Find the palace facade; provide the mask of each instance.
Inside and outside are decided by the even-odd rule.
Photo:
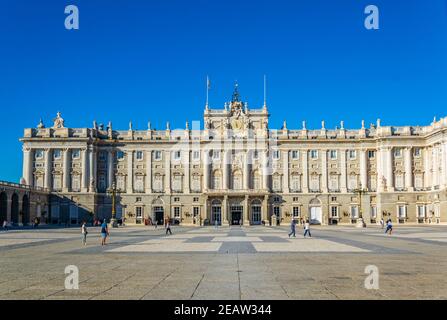
[[[447,221],[447,117],[426,126],[385,127],[379,122],[353,130],[345,129],[343,121],[337,129],[327,129],[323,121],[320,129],[308,129],[303,121],[301,129],[288,129],[286,121],[279,130],[269,128],[269,114],[266,102],[260,109],[252,109],[240,101],[237,85],[232,98],[222,109],[211,109],[207,103],[204,113],[204,128],[197,123],[186,123],[185,129],[171,130],[168,122],[166,130],[154,130],[149,122],[147,130],[134,130],[131,122],[127,131],[114,130],[111,123],[106,126],[94,123],[92,128],[68,128],[59,112],[51,128],[46,128],[42,122],[35,128],[25,129],[23,143],[23,177],[21,183],[33,187],[44,188],[52,193],[49,209],[50,223],[66,222],[77,223],[89,217],[111,218],[111,189],[117,190],[117,217],[125,218],[127,224],[143,224],[149,220],[160,222],[169,217],[184,225],[223,224],[239,224],[249,225],[289,223],[291,219],[309,219],[316,224],[353,224],[361,217],[367,223],[376,223],[383,217],[398,223],[442,223]]]

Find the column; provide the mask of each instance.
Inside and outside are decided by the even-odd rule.
[[[82,193],[88,192],[88,180],[89,182],[88,173],[88,151],[87,149],[83,149],[81,152],[81,154],[82,160],[81,158],[82,166],[82,171],[81,192],[84,192]]]
[[[394,191],[394,181],[393,176],[394,178],[393,172],[394,168],[393,167],[393,147],[388,147],[385,152],[386,162],[386,173],[387,187],[387,191]]]
[[[405,188],[409,191],[413,191],[413,183],[412,164],[412,149],[411,147],[407,147],[404,151],[405,171]]]
[[[184,152],[183,156],[184,158],[183,162],[184,168],[184,175],[185,177],[184,182],[184,193],[189,194],[190,192],[190,157],[191,157],[189,149],[188,149]]]
[[[287,150],[282,152],[283,166],[283,193],[288,193],[290,192],[289,177],[289,151]]]
[[[171,193],[171,153],[170,151],[166,151],[165,154],[165,192],[167,193]]]
[[[222,208],[222,225],[228,225],[228,197],[226,194],[224,197]]]
[[[45,170],[44,187],[50,189],[51,189],[52,167],[52,158],[51,160],[52,154],[52,150],[50,149],[46,149],[45,152]]]
[[[69,192],[70,188],[70,184],[71,160],[71,150],[69,149],[65,149],[64,152],[63,157],[64,162],[63,167],[63,184],[62,188],[63,192]]]
[[[308,151],[306,150],[302,150],[301,154],[302,162],[302,167],[303,185],[303,192],[308,194],[309,190],[308,171]]]
[[[360,151],[359,149],[360,163],[360,181],[362,188],[366,188],[367,186],[367,154],[366,150],[362,149]]]
[[[93,193],[97,192],[97,154],[95,149],[92,145],[89,151],[89,165],[90,175],[89,190],[92,194]]]
[[[224,190],[228,190],[229,188],[229,162],[230,164],[229,158],[229,154],[228,150],[224,149],[223,154],[223,162],[222,160],[223,166],[223,188]]]
[[[249,210],[249,197],[250,196],[246,195],[244,201],[244,210],[243,225],[246,226],[250,225]]]
[[[209,189],[210,185],[210,179],[209,160],[209,155],[207,150],[204,150],[203,153],[203,161],[202,159],[203,167],[203,177],[204,184],[203,191],[207,191]]]
[[[243,188],[245,191],[248,190],[250,185],[249,184],[250,175],[249,168],[249,150],[247,150],[244,156],[245,162],[244,160],[243,169]]]
[[[146,172],[145,189],[145,193],[149,194],[152,193],[152,150],[151,152],[150,150],[146,152]]]
[[[383,192],[383,185],[382,181],[384,176],[383,159],[383,152],[382,148],[379,147],[376,152],[377,152],[376,157],[377,177],[376,181],[377,185],[376,188],[377,192]],[[378,213],[378,219],[379,217],[379,211]]]
[[[321,150],[322,166],[322,191],[323,193],[327,193],[328,191],[328,178],[327,171],[328,173],[327,166],[327,150]]]
[[[442,145],[442,175],[443,177],[442,182],[442,186],[444,189],[447,185],[447,142],[443,142]]]
[[[112,150],[109,150],[108,153],[108,188],[112,188],[114,180],[114,154]]]
[[[134,176],[133,171],[134,173],[133,166],[133,162],[134,152],[132,151],[128,151],[127,154],[127,180],[126,193],[131,194],[133,193],[133,188]]]
[[[423,151],[424,165],[424,188],[429,188],[431,187],[431,183],[430,164],[430,156],[431,150],[429,147],[425,147]]]
[[[25,181],[25,184],[31,186],[33,185],[33,166],[32,168],[33,160],[33,153],[32,149],[28,148],[23,148],[23,169],[22,176]]]
[[[262,176],[263,180],[263,189],[265,190],[269,190],[269,166],[268,155],[268,151],[264,151],[262,156],[263,158],[263,162],[262,166],[263,172]]]
[[[340,189],[342,193],[347,193],[347,170],[346,153],[347,151],[343,149],[343,150],[338,151],[340,152],[340,168],[341,174]]]
[[[268,195],[265,195],[262,204],[262,219],[263,221],[267,221],[268,219]],[[266,225],[267,227],[267,224]]]
[[[432,184],[433,186],[437,186],[439,185],[439,181],[438,160],[438,156],[439,154],[438,149],[438,145],[434,145],[432,149],[433,150],[432,155]]]

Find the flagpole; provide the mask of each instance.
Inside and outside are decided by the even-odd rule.
[[[264,75],[264,107],[266,107],[267,103],[267,94],[266,89],[267,91],[266,84],[266,75]]]

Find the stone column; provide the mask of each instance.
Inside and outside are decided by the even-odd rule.
[[[146,152],[146,174],[145,189],[145,193],[150,194],[152,193],[152,150],[151,152],[150,150]]]
[[[202,162],[203,166],[203,182],[204,184],[203,191],[208,191],[208,190],[210,187],[210,178],[209,159],[209,155],[207,150],[204,150],[203,153],[203,158]]]
[[[439,185],[439,181],[438,160],[439,151],[438,150],[438,145],[434,145],[432,151],[433,149],[432,156],[432,184],[434,187]]]
[[[63,192],[69,192],[70,188],[70,184],[71,164],[71,150],[69,149],[65,149],[64,152],[63,157],[64,162],[63,169],[63,184],[62,188]]]
[[[244,226],[248,226],[250,225],[249,210],[249,197],[250,196],[246,195],[244,201],[244,211],[243,224]]]
[[[263,180],[263,189],[265,190],[269,190],[269,175],[268,158],[268,151],[264,151],[263,154],[263,160],[262,158],[263,163],[262,166],[263,172],[262,176]]]
[[[224,197],[222,209],[222,225],[228,225],[228,197],[226,194]]]
[[[340,189],[342,193],[347,193],[347,167],[346,150],[343,149],[339,151],[340,153],[340,166],[341,174]]]
[[[405,188],[409,191],[413,191],[413,181],[412,162],[412,149],[411,147],[407,147],[404,152],[405,170]]]
[[[190,192],[190,159],[191,155],[189,149],[187,149],[183,154],[183,160],[185,181],[184,182],[184,192],[185,194],[189,194]]]
[[[33,170],[32,166],[33,162],[33,150],[29,148],[23,148],[23,169],[22,176],[25,181],[25,185],[33,186]]]
[[[132,151],[128,151],[127,154],[127,178],[126,193],[128,194],[132,194],[133,192],[133,188],[134,176],[133,172],[134,172],[133,168],[134,152]]]
[[[48,189],[51,189],[52,168],[52,150],[50,149],[46,149],[45,152],[45,170],[44,187]]]
[[[112,188],[114,180],[114,154],[112,150],[109,150],[108,153],[108,188]]]
[[[431,186],[431,180],[430,161],[430,156],[431,150],[429,147],[425,147],[423,151],[424,165],[424,188],[430,188]]]
[[[165,154],[165,192],[169,194],[170,192],[171,194],[171,153],[170,151],[166,151]]]
[[[85,193],[88,192],[88,183],[89,179],[88,174],[88,151],[87,149],[83,149],[81,152],[81,154],[82,160],[81,158],[82,164],[82,177],[81,186],[81,192]]]
[[[250,186],[249,185],[250,174],[249,169],[249,152],[248,149],[244,156],[245,162],[244,160],[243,169],[243,188],[245,191],[249,189]]]
[[[394,177],[393,170],[394,172],[393,163],[393,147],[388,147],[385,152],[386,158],[386,169],[387,177],[386,175],[387,185],[387,191],[394,191]]]
[[[93,193],[96,192],[97,177],[96,173],[97,163],[96,151],[92,145],[88,150],[89,156],[89,192]]]
[[[229,188],[229,162],[230,164],[229,157],[229,151],[224,149],[223,154],[223,190],[228,190]]]
[[[304,193],[308,193],[309,191],[309,183],[308,176],[309,178],[308,169],[308,150],[302,150],[301,154],[302,156],[302,166],[303,184],[303,191]]]
[[[383,149],[379,147],[377,150],[376,160],[377,172],[377,177],[376,181],[377,185],[377,192],[383,192],[384,190],[383,191],[382,177],[384,177],[383,159],[384,155]]]
[[[268,219],[268,195],[265,195],[262,204],[262,219],[263,221],[267,221]]]
[[[287,150],[282,152],[283,166],[283,193],[287,193],[286,194],[290,192],[289,177],[289,151]]]
[[[362,149],[360,151],[359,149],[360,163],[360,182],[362,186],[362,188],[366,188],[367,186],[367,158],[366,160],[367,155],[366,150]]]
[[[328,178],[327,171],[328,173],[327,166],[327,150],[321,150],[322,166],[322,191],[323,193],[327,193],[328,191]]]

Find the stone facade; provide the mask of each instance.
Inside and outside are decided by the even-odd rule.
[[[180,130],[171,130],[168,122],[166,130],[155,130],[148,124],[147,130],[134,130],[131,122],[127,131],[114,130],[111,123],[106,127],[95,122],[92,128],[71,129],[66,127],[59,112],[52,128],[45,128],[42,121],[36,129],[25,129],[23,141],[23,184],[47,188],[57,197],[50,206],[51,221],[59,222],[65,209],[73,223],[90,213],[99,218],[111,216],[110,189],[114,183],[119,190],[117,216],[126,218],[126,223],[144,223],[145,219],[160,221],[169,217],[185,225],[242,223],[246,225],[253,224],[287,223],[294,217],[299,220],[310,219],[312,223],[331,224],[354,224],[360,216],[368,223],[377,223],[383,216],[399,223],[444,223],[447,219],[447,117],[426,126],[410,126],[404,127],[382,126],[380,122],[354,130],[346,129],[342,121],[337,129],[326,129],[324,120],[319,130],[308,129],[304,121],[301,129],[288,129],[286,121],[280,130],[268,129],[269,115],[266,103],[259,109],[251,109],[241,101],[236,87],[231,102],[225,103],[224,109],[210,109],[207,103],[204,113],[204,129],[196,121]]]

